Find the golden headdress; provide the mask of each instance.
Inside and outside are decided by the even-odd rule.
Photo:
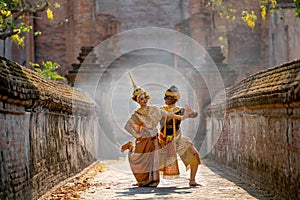
[[[174,85],[173,85],[168,89],[166,90],[165,95],[165,96],[169,96],[174,97],[174,100],[175,98],[177,102],[180,98],[180,94],[178,88]]]
[[[136,101],[137,103],[138,101],[138,100],[141,94],[144,94],[147,99],[150,99],[150,97],[147,92],[137,86],[134,81],[132,77],[130,72],[128,72],[129,75],[132,82],[133,90],[134,90],[132,94],[132,100]]]

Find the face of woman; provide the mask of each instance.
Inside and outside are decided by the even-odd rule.
[[[145,95],[146,94],[141,94],[139,98],[139,99],[138,103],[142,106],[146,106],[148,101],[148,100]]]

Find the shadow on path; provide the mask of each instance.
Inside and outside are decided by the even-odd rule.
[[[135,187],[133,188],[128,188],[128,191],[121,192],[117,192],[115,193],[119,195],[117,196],[131,196],[139,194],[153,194],[159,196],[161,196],[173,194],[188,194],[193,192],[188,190],[195,187],[159,187],[155,188],[147,187]]]
[[[260,189],[258,186],[243,178],[242,178],[235,173],[234,170],[228,167],[224,166],[218,164],[213,161],[205,159],[207,160],[203,161],[205,162],[205,164],[211,171],[225,179],[232,182],[246,191],[252,196],[258,199],[262,200],[266,200],[272,198],[272,200],[275,196],[275,195],[270,193],[270,192]]]

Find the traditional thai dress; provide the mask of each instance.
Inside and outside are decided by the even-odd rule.
[[[191,165],[200,165],[200,159],[198,152],[189,138],[183,136],[180,129],[180,125],[181,121],[177,119],[170,119],[166,118],[165,120],[161,120],[160,125],[161,123],[161,128],[159,138],[159,143],[161,148],[160,155],[161,155],[160,160],[160,169],[162,172],[164,177],[175,177],[179,175],[179,170],[177,158],[177,152],[188,170]],[[186,109],[178,107],[169,108],[168,106],[163,106],[162,109],[168,112],[172,113],[183,116]],[[197,112],[194,112],[187,117],[192,118],[197,116]]]
[[[127,122],[125,128],[129,133],[135,137],[135,146],[134,150],[129,152],[128,158],[129,160],[130,166],[137,181],[139,186],[148,186],[152,184],[159,183],[159,161],[158,133],[157,126],[161,119],[165,117],[166,112],[162,110],[158,107],[152,106],[147,106],[147,110],[139,108],[135,111]],[[141,128],[145,126],[147,128]]]

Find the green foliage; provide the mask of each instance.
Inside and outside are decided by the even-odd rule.
[[[295,8],[296,15],[299,19],[300,17],[300,0],[294,0],[295,5],[296,9]]]
[[[57,72],[55,70],[61,66],[58,63],[50,61],[49,61],[44,62],[43,60],[42,64],[42,68],[39,63],[34,63],[30,62],[29,64],[34,67],[35,71],[41,75],[51,80],[58,80],[56,79],[66,80],[66,78],[57,74]]]

